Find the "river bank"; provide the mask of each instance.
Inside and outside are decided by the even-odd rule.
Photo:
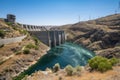
[[[55,46],[57,47],[51,49],[46,53],[48,54],[46,54],[40,58],[36,64],[31,66],[31,67],[19,75],[18,77],[14,78],[14,80],[20,80],[26,75],[30,75],[36,71],[42,70],[43,71],[47,69],[45,68],[53,68],[53,66],[57,63],[59,63],[62,69],[68,65],[72,65],[74,67],[78,65],[84,66],[86,65],[88,60],[96,55],[91,51],[79,45],[71,43],[66,43],[59,46]]]
[[[29,54],[25,54],[21,53],[18,54],[15,52],[16,50],[19,51],[21,50],[23,46],[27,45],[34,42],[33,40],[29,40],[29,42],[27,39],[23,41],[22,42],[9,44],[5,45],[4,47],[0,49],[1,55],[0,53],[1,58],[5,56],[6,57],[10,57],[8,56],[15,54],[13,55],[15,56],[11,57],[0,65],[0,78],[1,80],[5,79],[8,80],[12,80],[12,77],[18,76],[21,72],[23,72],[28,69],[28,68],[36,63],[41,57],[41,56],[45,55],[50,48],[45,45],[42,43],[39,44],[38,50],[32,49],[30,49],[30,53]]]

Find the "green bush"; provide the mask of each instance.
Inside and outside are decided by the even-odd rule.
[[[36,44],[34,47],[35,50],[38,50],[39,48]]]
[[[14,24],[10,22],[5,22],[8,24],[6,25],[12,26]]]
[[[35,45],[39,45],[40,41],[37,37],[33,36],[33,40],[35,41]]]
[[[113,65],[117,64],[119,61],[117,58],[112,58],[108,60],[110,61],[109,62]]]
[[[0,37],[3,38],[5,37],[5,32],[2,30],[0,30]]]
[[[32,43],[28,43],[30,44],[26,45],[27,46],[25,47],[30,49],[35,47]]]
[[[72,76],[74,71],[73,67],[70,65],[69,65],[65,67],[65,71],[66,71],[68,76]]]
[[[37,50],[40,48],[38,46],[31,43],[27,45],[26,44],[26,48],[32,49],[33,47],[36,51]]]
[[[56,63],[53,67],[53,72],[56,72],[60,70],[60,67],[59,63]]]
[[[16,54],[17,55],[22,53],[22,51],[17,51]]]
[[[99,56],[97,56],[93,58],[88,61],[89,62],[89,66],[94,70],[97,70],[102,72],[112,69],[112,66],[109,60],[109,59]]]
[[[27,30],[20,29],[19,31],[20,33],[25,35],[29,33],[28,32]]]
[[[28,49],[24,49],[23,52],[25,54],[29,54],[30,52],[30,50]]]
[[[106,61],[104,62],[100,62],[98,66],[98,70],[102,72],[104,72],[108,70],[112,69],[112,66],[110,62]]]

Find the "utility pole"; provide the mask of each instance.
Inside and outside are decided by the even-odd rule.
[[[80,15],[79,17],[79,23],[80,21]]]
[[[89,17],[89,20],[91,20],[91,14]]]
[[[118,13],[120,10],[120,2],[119,0],[118,7]]]
[[[116,11],[115,9],[115,14],[116,14],[120,12],[120,1],[118,3],[118,7]]]

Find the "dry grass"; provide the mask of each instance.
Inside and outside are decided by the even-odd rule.
[[[120,66],[117,66],[112,69],[114,70],[110,70],[104,73],[97,72],[95,71],[96,72],[91,72],[84,70],[82,71],[81,76],[74,76],[76,75],[72,76],[66,76],[66,72],[63,70],[61,70],[55,74],[56,73],[52,73],[48,71],[46,72],[39,71],[35,73],[28,77],[27,76],[27,80],[59,80],[61,77],[61,80],[119,80],[120,78]]]

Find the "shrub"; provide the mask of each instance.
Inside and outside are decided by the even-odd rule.
[[[80,76],[82,68],[80,67],[82,66],[75,66],[77,67],[73,68],[73,75],[77,75]]]
[[[60,67],[59,63],[56,63],[53,67],[53,72],[56,72],[60,70]]]
[[[117,58],[112,58],[108,60],[110,61],[109,62],[113,65],[117,64],[119,61]]]
[[[76,71],[81,71],[82,70],[81,66],[76,66]]]
[[[30,52],[30,50],[28,49],[24,49],[23,52],[25,54],[29,54]]]
[[[35,45],[39,45],[40,41],[39,39],[34,36],[33,37],[34,42],[35,40]]]
[[[29,33],[28,32],[27,30],[19,30],[20,33],[25,35]]]
[[[98,66],[98,70],[102,72],[104,72],[108,70],[112,69],[112,67],[111,63],[106,61],[107,62],[101,62]]]
[[[4,47],[4,44],[2,44],[1,46],[0,44],[0,48]]]
[[[26,48],[30,48],[29,49],[36,47],[32,44],[30,42],[27,46],[26,44]]]
[[[14,24],[10,22],[5,22],[8,24],[6,25],[12,26]]]
[[[38,50],[39,48],[36,44],[34,47],[35,50]]]
[[[22,53],[22,51],[17,51],[16,54],[17,55]]]
[[[33,47],[36,51],[37,50],[40,48],[38,46],[30,43],[31,44],[26,45],[26,48],[32,49]]]
[[[5,32],[2,30],[0,30],[0,37],[3,38],[5,37]]]
[[[74,71],[73,67],[70,65],[69,65],[65,67],[65,71],[66,71],[68,76],[72,76]]]
[[[99,56],[97,56],[93,58],[88,61],[89,62],[89,66],[94,70],[97,70],[102,72],[112,69],[112,66],[109,60],[109,59]]]

